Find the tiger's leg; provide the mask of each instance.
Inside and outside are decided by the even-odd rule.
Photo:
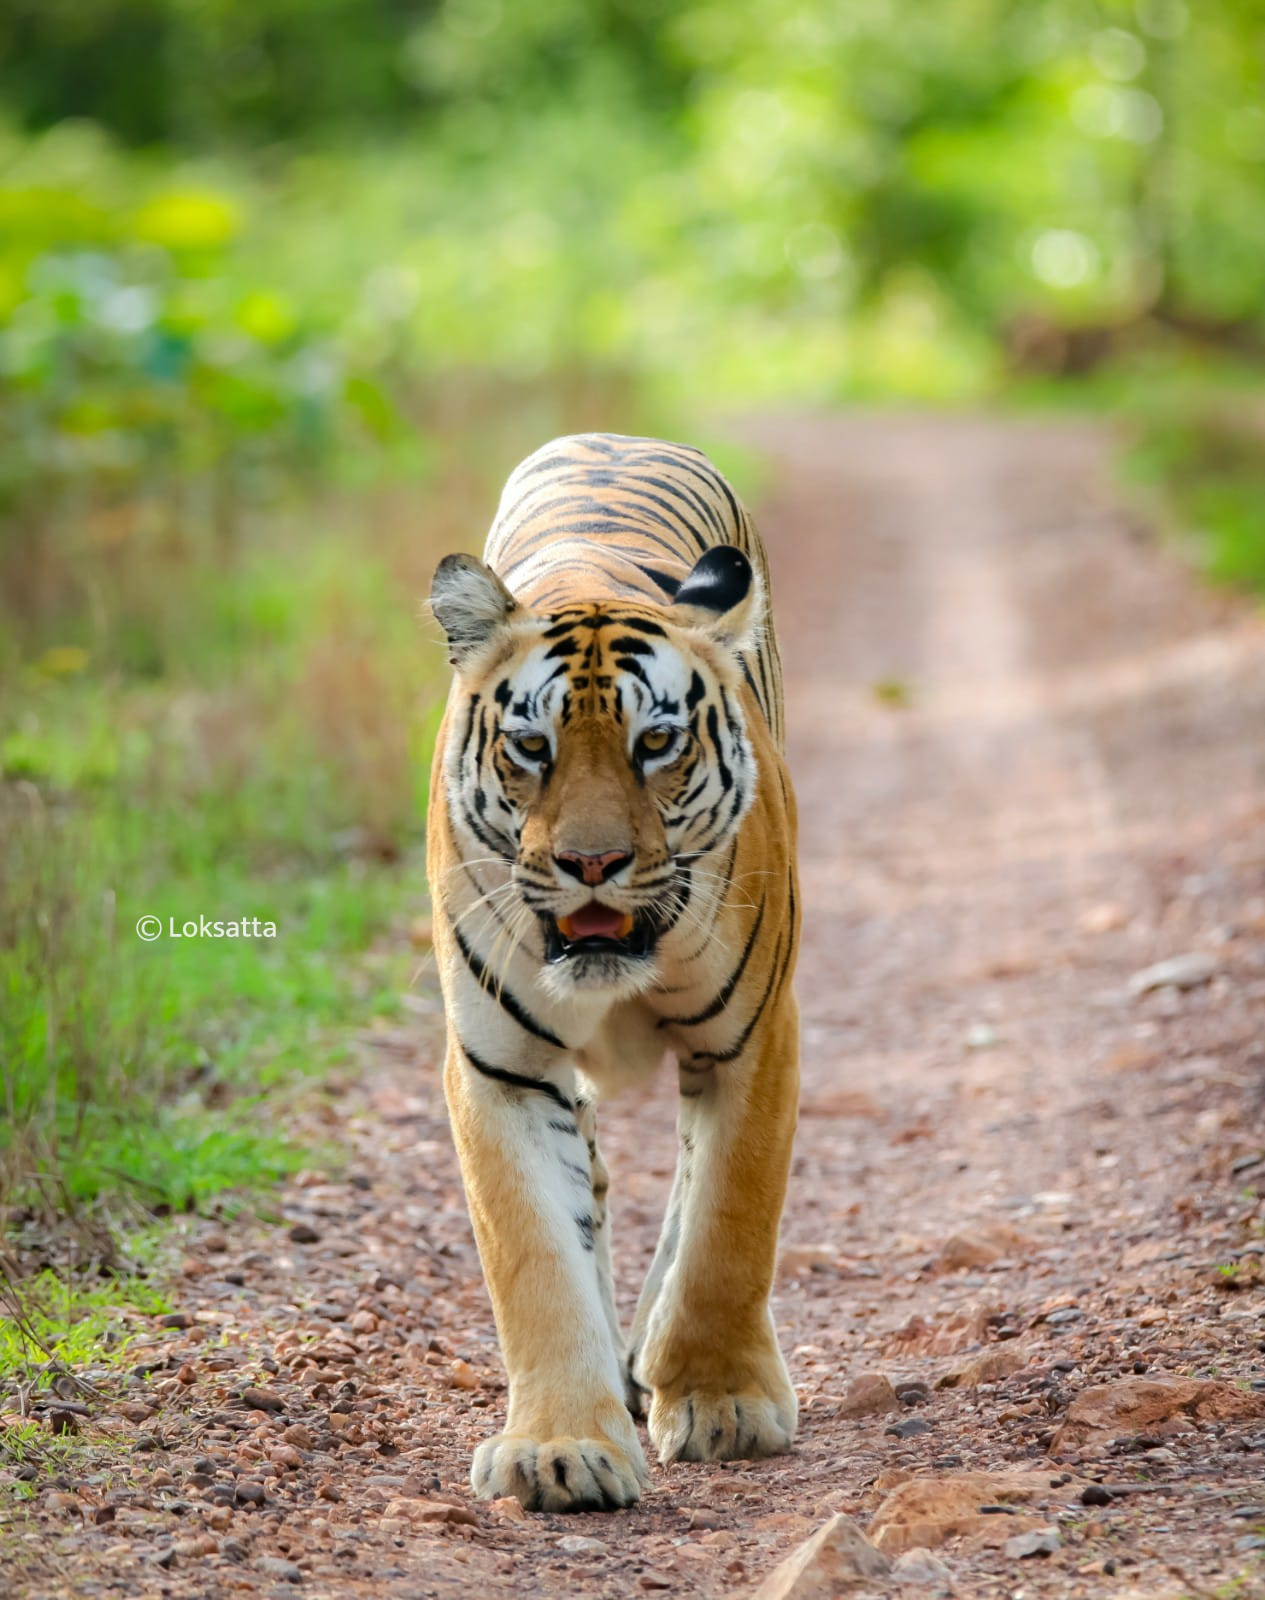
[[[754,1458],[788,1449],[795,1433],[798,1405],[776,1339],[769,1302],[774,1273],[778,1227],[789,1169],[798,1087],[798,1021],[794,999],[787,993],[761,1022],[737,1059],[681,1073],[680,1153],[677,1179],[665,1233],[660,1281],[643,1317],[639,1306],[635,1378],[652,1392],[648,1429],[662,1461]]]
[[[506,1431],[477,1447],[471,1481],[480,1498],[514,1496],[532,1510],[615,1509],[637,1501],[646,1473],[641,1448],[625,1404],[620,1359],[597,1258],[592,1169],[570,1087],[529,1088],[478,1072],[455,1040],[449,1046],[444,1083],[469,1206],[510,1383]]]
[[[640,1293],[629,1337],[625,1366],[629,1409],[636,1417],[645,1417],[651,1391],[639,1380],[640,1358],[651,1316],[666,1274],[675,1257],[680,1240],[680,1217],[683,1191],[682,1166],[678,1164],[662,1226],[653,1257]]]
[[[589,1157],[592,1204],[594,1259],[601,1302],[614,1347],[622,1360],[623,1340],[614,1293],[612,1252],[608,1208],[609,1174],[597,1144],[597,1122],[595,1105],[586,1097],[576,1097],[576,1119],[580,1134],[586,1142]]]

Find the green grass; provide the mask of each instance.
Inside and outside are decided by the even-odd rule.
[[[0,683],[0,907],[1,1185],[16,1204],[88,1202],[113,1193],[161,1210],[201,1204],[217,1190],[274,1179],[302,1159],[266,1097],[281,1082],[338,1064],[354,1029],[393,1010],[410,974],[407,946],[372,961],[367,952],[422,902],[420,786],[427,730],[413,709],[424,690],[412,592],[400,589],[396,616],[375,597],[364,597],[364,626],[340,630],[311,582],[295,582],[298,602],[272,603],[277,589],[248,567],[214,583],[192,564],[173,588],[171,609],[185,611],[183,635],[156,677],[116,664],[117,627],[93,656],[84,647],[47,644]],[[340,570],[335,551],[354,557],[354,531],[336,530],[312,542],[312,562],[353,606],[364,575]],[[171,937],[169,928],[202,921],[273,923],[276,937]],[[230,580],[237,616],[233,649],[217,636]],[[75,673],[50,678],[37,664],[78,647]],[[140,916],[158,917],[163,936],[147,944],[135,931]],[[126,616],[131,596],[121,573],[117,610]]]
[[[1127,478],[1156,494],[1198,562],[1214,581],[1258,595],[1265,595],[1265,404],[1258,398],[1249,403],[1231,389],[1200,400],[1146,411],[1138,440],[1126,458]]]
[[[38,1490],[40,1476],[55,1474],[59,1468],[70,1462],[82,1448],[77,1436],[68,1434],[52,1435],[41,1421],[6,1421],[0,1427],[0,1464],[10,1469],[31,1468],[31,1476],[18,1477],[3,1486],[2,1494],[12,1501],[20,1503],[34,1499]],[[5,1370],[0,1361],[0,1375]],[[4,1548],[0,1545],[0,1560]]]
[[[404,515],[376,520],[376,505],[343,505],[303,526],[291,505],[256,523],[252,545],[234,555],[178,547],[168,553],[162,586],[152,584],[151,549],[121,547],[51,571],[43,611],[23,616],[23,647],[0,664],[0,1199],[53,1213],[76,1205],[120,1202],[160,1211],[202,1205],[219,1190],[269,1182],[303,1160],[286,1128],[277,1086],[339,1065],[356,1030],[395,1010],[413,962],[402,931],[424,902],[420,855],[426,758],[442,681],[416,617],[432,552]],[[276,937],[171,937],[169,927],[202,921],[273,923]],[[417,514],[438,516],[443,492],[411,490]],[[146,943],[135,930],[141,916],[158,917],[163,936]],[[74,525],[58,530],[53,557],[75,551]]]
[[[0,1314],[0,1380],[36,1365],[55,1363],[64,1367],[109,1366],[124,1360],[137,1336],[127,1325],[133,1319],[154,1317],[172,1309],[163,1291],[130,1272],[96,1285],[84,1280],[69,1283],[62,1275],[47,1269],[23,1281],[21,1317],[13,1315],[11,1307]],[[15,1432],[0,1429],[0,1450],[15,1443]],[[49,1436],[42,1430],[41,1442]]]

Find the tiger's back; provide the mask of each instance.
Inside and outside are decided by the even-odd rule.
[[[767,556],[754,522],[722,474],[702,451],[687,445],[627,435],[590,433],[554,439],[521,463],[507,481],[484,549],[484,559],[518,598],[544,612],[607,598],[662,605],[670,602],[704,551],[717,545],[734,545],[749,559],[764,592],[766,611],[771,599]],[[744,657],[744,668],[777,748],[784,749],[782,674],[775,632],[769,625]]]

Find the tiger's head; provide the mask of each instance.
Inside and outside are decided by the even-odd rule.
[[[447,637],[457,681],[449,712],[444,781],[452,824],[466,859],[492,857],[507,865],[520,903],[540,927],[546,982],[555,993],[600,988],[632,994],[654,983],[656,946],[706,895],[692,877],[691,864],[730,841],[753,799],[757,772],[742,705],[743,651],[760,625],[764,601],[759,582],[743,552],[725,544],[706,551],[667,605],[605,600],[542,613],[516,600],[491,568],[467,555],[448,556],[436,571],[430,604]]]

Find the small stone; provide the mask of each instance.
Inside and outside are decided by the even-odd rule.
[[[1045,1527],[1016,1535],[1006,1540],[1003,1547],[1004,1554],[1009,1558],[1020,1560],[1051,1555],[1060,1548],[1060,1538],[1057,1530],[1052,1527]]]
[[[905,1585],[926,1584],[935,1584],[943,1589],[952,1583],[952,1570],[948,1564],[924,1547],[915,1547],[903,1552],[894,1562],[893,1575],[897,1582]]]
[[[228,1238],[221,1230],[213,1229],[205,1233],[200,1241],[204,1249],[212,1253],[222,1253],[228,1250]]]
[[[894,1392],[903,1405],[908,1407],[924,1404],[929,1401],[931,1393],[929,1385],[924,1380],[906,1380],[893,1384]]]
[[[292,1242],[300,1244],[313,1244],[319,1242],[321,1236],[317,1230],[308,1223],[304,1222],[298,1222],[291,1226],[288,1232],[288,1237]]]
[[[176,1540],[171,1547],[176,1555],[182,1558],[197,1558],[217,1553],[219,1549],[219,1542],[208,1534]]]
[[[714,1531],[721,1528],[721,1522],[716,1513],[705,1509],[694,1509],[689,1512],[687,1527],[689,1531]]]
[[[379,1325],[379,1320],[375,1314],[367,1310],[362,1310],[355,1313],[350,1320],[350,1326],[353,1332],[360,1334],[370,1334],[376,1331]]]
[[[53,1409],[48,1414],[47,1420],[50,1431],[58,1435],[76,1435],[79,1431],[79,1420],[73,1412],[59,1409]]]
[[[1109,1489],[1100,1484],[1088,1484],[1082,1491],[1080,1497],[1080,1504],[1087,1506],[1104,1506],[1112,1503],[1114,1497]]]
[[[398,1518],[417,1523],[478,1526],[478,1516],[466,1506],[432,1499],[394,1499],[388,1502],[384,1514],[389,1518]]]
[[[285,1403],[282,1397],[273,1390],[249,1385],[242,1393],[242,1399],[249,1408],[269,1412],[279,1412],[283,1410]]]
[[[297,1470],[303,1465],[303,1457],[297,1448],[288,1444],[284,1444],[273,1449],[270,1453],[270,1459],[275,1465],[291,1471]]]
[[[652,1591],[672,1589],[673,1585],[673,1579],[665,1573],[652,1569],[648,1569],[639,1576],[639,1586],[643,1589]]]
[[[755,1592],[752,1600],[832,1600],[835,1595],[859,1580],[886,1576],[892,1569],[891,1559],[872,1545],[852,1518],[837,1513],[794,1552],[769,1573]]]
[[[828,1245],[801,1244],[784,1246],[778,1258],[778,1274],[780,1279],[787,1281],[808,1278],[811,1274],[826,1272],[839,1266],[839,1251]]]
[[[53,1492],[46,1496],[43,1503],[48,1509],[62,1514],[81,1514],[85,1509],[84,1504],[76,1494],[61,1492]]]
[[[1258,1534],[1252,1534],[1235,1539],[1234,1548],[1237,1552],[1245,1553],[1265,1549],[1265,1537]]]
[[[197,1382],[197,1368],[190,1363],[184,1363],[178,1370],[176,1374],[177,1382],[183,1386],[191,1386]]]
[[[263,1484],[253,1480],[239,1480],[236,1485],[235,1496],[239,1503],[259,1506],[265,1503],[266,1493]]]
[[[1170,988],[1185,991],[1210,982],[1219,970],[1219,964],[1215,957],[1203,952],[1191,952],[1158,962],[1133,974],[1129,981],[1129,992],[1137,998],[1157,989]]]
[[[903,1440],[932,1432],[932,1424],[922,1417],[915,1416],[899,1423],[890,1425],[884,1431],[886,1435],[896,1437]]]
[[[1102,934],[1118,930],[1123,926],[1126,919],[1123,909],[1115,903],[1103,902],[1087,909],[1078,920],[1080,930],[1090,934]]]
[[[607,1548],[603,1542],[595,1538],[573,1535],[568,1535],[556,1540],[557,1548],[567,1553],[572,1554],[604,1553]]]
[[[488,1502],[488,1509],[497,1515],[515,1522],[526,1522],[528,1515],[518,1498],[512,1497],[499,1497]]]
[[[170,1568],[175,1561],[176,1553],[173,1546],[169,1545],[150,1551],[147,1558],[152,1564],[164,1569]]]
[[[174,1312],[162,1315],[158,1320],[158,1326],[163,1328],[183,1330],[194,1326],[194,1319],[186,1312]]]
[[[315,1440],[310,1430],[305,1424],[297,1423],[286,1426],[281,1437],[289,1444],[300,1450],[309,1451],[315,1449]]]
[[[153,1408],[139,1402],[122,1402],[116,1406],[117,1413],[134,1424],[140,1424],[148,1420],[154,1415]]]
[[[1031,1241],[1017,1230],[1004,1223],[992,1223],[954,1233],[946,1242],[939,1256],[939,1265],[948,1270],[960,1270],[986,1267],[1010,1257],[1029,1247]]]
[[[837,1415],[844,1419],[855,1419],[898,1411],[901,1407],[900,1399],[890,1382],[883,1374],[861,1374],[847,1385]]]
[[[994,1028],[987,1023],[979,1022],[969,1028],[965,1038],[966,1048],[971,1051],[982,1051],[996,1048],[1000,1041],[999,1036]]]
[[[280,1558],[267,1556],[259,1558],[258,1565],[263,1573],[278,1580],[295,1584],[302,1582],[303,1574],[298,1565],[291,1561]]]
[[[207,1523],[213,1530],[223,1532],[232,1524],[233,1514],[231,1507],[227,1505],[215,1505],[208,1512],[206,1516]]]
[[[333,1503],[341,1502],[342,1497],[341,1490],[333,1480],[323,1478],[316,1486],[316,1495],[321,1499]]]
[[[936,1389],[971,1388],[986,1384],[996,1384],[1023,1368],[1028,1360],[1026,1352],[1009,1343],[989,1349],[943,1374],[937,1381]]]
[[[449,1370],[449,1380],[453,1386],[463,1390],[473,1390],[479,1387],[479,1378],[477,1374],[468,1362],[458,1358],[452,1361]]]

